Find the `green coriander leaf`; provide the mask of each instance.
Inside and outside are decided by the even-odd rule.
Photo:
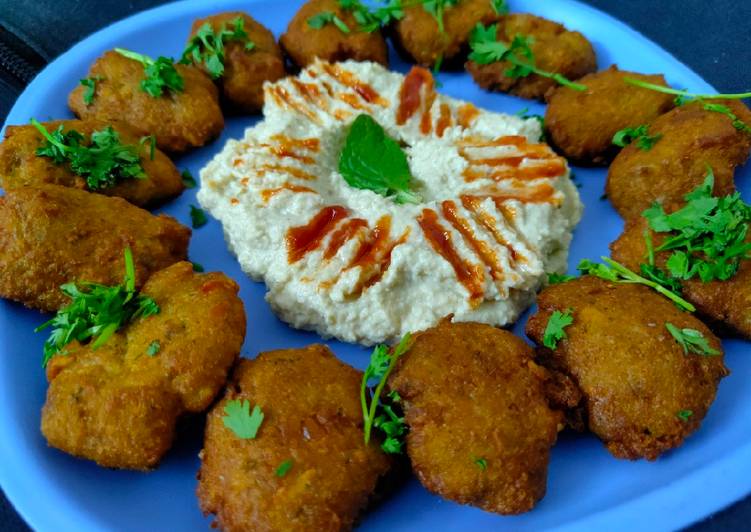
[[[680,410],[676,415],[676,417],[680,420],[684,422],[688,422],[689,418],[693,415],[693,411],[691,410]]]
[[[208,222],[208,218],[206,214],[202,209],[197,207],[193,205],[190,205],[190,215],[192,227],[196,229],[203,227]]]
[[[418,194],[410,190],[410,182],[412,178],[406,155],[397,142],[388,136],[383,128],[369,115],[361,114],[353,121],[346,138],[344,148],[340,154],[338,169],[345,181],[354,188],[369,190],[387,197],[392,197],[396,203],[417,203],[422,200]]]
[[[276,471],[276,477],[282,478],[286,476],[293,466],[293,459],[288,459],[280,464]]]
[[[103,77],[97,75],[88,78],[84,78],[80,80],[80,84],[86,88],[83,94],[83,101],[86,106],[89,106],[94,100],[97,82],[103,80]]]
[[[650,135],[648,133],[648,125],[642,125],[635,127],[630,127],[622,129],[615,134],[612,140],[613,144],[620,147],[624,147],[633,142],[635,142],[637,147],[645,151],[649,151],[653,147],[656,142],[662,138],[662,134]]]
[[[486,471],[487,469],[487,460],[481,457],[477,457],[473,459],[473,463],[482,471]]]
[[[328,24],[334,24],[343,34],[348,34],[352,31],[339,16],[332,12],[321,12],[309,18],[307,22],[310,27],[314,29],[321,29]]]
[[[669,322],[664,325],[677,342],[683,349],[685,354],[693,353],[698,355],[711,356],[721,355],[720,351],[714,349],[710,347],[708,341],[700,331],[688,328],[680,329]]]
[[[182,92],[184,89],[184,80],[175,67],[172,59],[167,57],[161,56],[155,60],[145,55],[120,48],[115,48],[116,52],[123,56],[141,63],[144,67],[144,72],[145,78],[140,82],[140,86],[143,91],[155,98],[161,97],[166,92]]]
[[[149,345],[146,352],[147,355],[152,357],[156,355],[160,352],[161,348],[161,343],[157,340],[153,340]]]
[[[188,43],[181,56],[180,63],[189,64],[203,65],[213,80],[220,78],[224,75],[225,52],[226,44],[233,41],[244,43],[244,50],[249,51],[255,50],[255,43],[251,42],[248,34],[244,28],[244,19],[238,16],[231,21],[231,30],[226,23],[222,23],[219,31],[215,32],[213,26],[207,22],[202,25]]]
[[[204,267],[200,264],[195,262],[191,262],[193,269],[194,272],[201,273],[205,271]]]
[[[751,134],[751,128],[736,115],[732,111],[728,106],[722,104],[706,103],[702,106],[706,110],[726,115],[731,119],[733,127],[740,131]]]
[[[543,345],[551,350],[555,350],[559,341],[567,338],[565,328],[571,325],[574,320],[571,308],[566,310],[567,311],[561,312],[557,310],[553,312],[549,318],[543,337]]]
[[[635,86],[667,94],[675,95],[681,98],[680,103],[677,100],[676,105],[682,105],[688,99],[740,99],[751,98],[751,92],[731,94],[702,94],[690,93],[685,90],[674,89],[661,85],[650,83],[636,78],[625,77],[624,82]]]
[[[237,400],[233,399],[228,401],[223,410],[225,414],[222,419],[225,426],[233,432],[238,438],[245,439],[254,439],[264,419],[264,415],[260,407],[257,404],[250,412],[250,402],[246,400]]]
[[[153,134],[142,137],[140,140],[138,145],[142,146],[149,142],[149,158],[153,161],[155,157],[156,145],[156,138],[154,134]]]
[[[545,122],[544,116],[537,114],[529,114],[529,108],[526,107],[514,114],[524,119],[534,119],[538,121],[540,125],[541,131],[539,141],[546,141]],[[574,175],[572,171],[571,178],[574,179]]]
[[[423,0],[422,2],[423,9],[432,15],[435,19],[438,25],[439,33],[445,34],[444,15],[446,8],[454,6],[458,3],[459,0]]]
[[[197,183],[191,172],[187,169],[184,169],[181,174],[182,181],[185,187],[189,189],[197,187]]]
[[[490,0],[491,6],[493,10],[496,15],[505,15],[509,13],[509,7],[506,0]]]
[[[552,285],[564,283],[575,279],[576,277],[574,276],[553,272],[548,274],[548,284]]]

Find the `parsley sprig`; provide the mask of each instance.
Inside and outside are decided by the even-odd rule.
[[[722,104],[712,103],[705,103],[702,108],[712,112],[716,112],[728,116],[731,120],[733,127],[739,131],[751,134],[751,127],[747,124],[735,114],[732,111],[728,106]]]
[[[244,19],[238,16],[231,21],[231,29],[223,22],[219,30],[215,32],[212,25],[208,22],[204,23],[190,40],[181,57],[180,63],[187,65],[193,63],[197,65],[203,64],[212,79],[217,79],[223,76],[225,68],[224,64],[225,58],[225,47],[228,42],[237,41],[245,44],[244,49],[251,52],[255,47],[255,43],[250,40],[248,34],[244,28]]]
[[[378,345],[371,354],[370,362],[363,375],[361,384],[360,397],[364,423],[364,440],[367,445],[370,441],[373,426],[383,431],[386,437],[381,446],[385,452],[393,454],[401,452],[403,445],[403,437],[407,430],[404,418],[400,416],[394,411],[393,406],[381,398],[384,387],[397,361],[411,347],[412,337],[407,333],[391,351],[386,345]],[[400,400],[399,395],[393,392],[387,395],[390,402],[397,404]]]
[[[81,79],[80,83],[85,89],[83,95],[83,101],[86,106],[88,106],[93,103],[96,89],[96,84],[104,78],[101,76],[95,75],[91,77]]]
[[[633,142],[640,150],[648,151],[662,138],[662,134],[649,135],[648,130],[649,126],[645,124],[634,127],[627,127],[615,133],[612,140],[613,144],[620,147],[625,147]]]
[[[575,276],[553,272],[547,274],[548,280],[549,285],[561,284],[575,279]]]
[[[543,335],[543,345],[552,350],[556,349],[558,342],[568,337],[564,329],[571,325],[574,321],[572,309],[568,309],[562,312],[555,310],[550,316]]]
[[[683,349],[685,354],[691,353],[706,356],[715,356],[720,355],[720,351],[710,347],[707,340],[700,331],[689,328],[680,329],[667,321],[665,325],[667,329],[676,341]]]
[[[36,151],[36,155],[51,158],[55,164],[69,163],[71,171],[85,179],[89,190],[101,190],[114,186],[118,181],[126,179],[145,179],[146,175],[140,159],[138,146],[121,144],[118,133],[110,126],[92,133],[90,137],[90,144],[85,145],[85,136],[76,130],[71,129],[64,132],[62,123],[52,134],[36,120],[32,118],[31,123],[43,136],[45,140]]]
[[[242,399],[234,399],[227,401],[223,410],[225,414],[222,418],[224,426],[231,430],[239,439],[254,439],[264,419],[264,414],[259,406],[255,405],[251,413],[250,406],[250,401]]]
[[[510,67],[503,74],[512,78],[522,78],[534,74],[551,79],[564,86],[579,91],[584,91],[587,87],[568,79],[560,73],[548,72],[536,66],[534,55],[531,48],[533,37],[522,35],[515,35],[510,43],[503,42],[497,40],[497,23],[486,27],[479,23],[471,32],[470,41],[471,52],[468,58],[481,66],[503,61],[510,63]]]
[[[639,87],[667,94],[674,95],[681,98],[681,103],[687,99],[740,99],[751,98],[751,92],[730,94],[703,94],[691,93],[686,90],[676,89],[657,84],[652,83],[642,80],[629,77],[625,77],[623,82]]]
[[[124,253],[125,257],[125,276],[122,285],[108,286],[89,282],[63,284],[60,288],[72,300],[70,304],[58,311],[53,318],[35,329],[35,333],[52,326],[51,334],[45,342],[42,366],[45,368],[50,359],[58,353],[65,354],[64,347],[74,340],[84,343],[93,340],[92,349],[96,349],[102,345],[118,330],[127,323],[159,313],[159,305],[150,297],[137,293],[135,289],[135,268],[130,248],[126,248]]]
[[[458,4],[459,0],[428,0],[422,3],[423,9],[432,15],[435,19],[438,25],[439,33],[444,34],[445,32],[444,17],[444,13],[447,7],[451,7]]]
[[[115,48],[116,52],[123,56],[141,63],[144,67],[144,72],[145,78],[140,82],[140,86],[143,91],[155,98],[159,98],[166,92],[182,92],[184,89],[184,79],[175,68],[172,58],[161,56],[155,60],[145,55],[124,49],[120,48]]]
[[[335,25],[342,33],[347,34],[351,33],[350,29],[344,21],[339,16],[332,12],[325,11],[316,14],[307,20],[307,24],[314,29],[320,29],[329,24]]]

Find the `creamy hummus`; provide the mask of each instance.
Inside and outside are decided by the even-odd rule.
[[[513,322],[532,301],[547,272],[564,272],[572,230],[581,217],[582,206],[565,161],[539,142],[541,125],[535,120],[478,110],[471,104],[436,94],[429,71],[415,67],[406,77],[373,63],[346,62],[333,65],[318,61],[295,76],[265,86],[264,121],[246,131],[242,140],[231,140],[201,172],[200,204],[223,224],[226,240],[246,273],[268,285],[267,300],[278,315],[294,327],[314,330],[323,336],[365,344],[394,341],[407,332],[425,329],[451,313],[455,320],[503,325]],[[371,191],[351,188],[338,172],[338,160],[350,123],[362,112],[370,115],[404,146],[421,204],[400,204]]]

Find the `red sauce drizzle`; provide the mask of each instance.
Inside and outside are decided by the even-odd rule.
[[[299,179],[306,180],[315,180],[316,177],[298,168],[274,164],[266,164],[257,169],[258,175],[262,176],[271,171],[274,171],[291,175]]]
[[[390,266],[393,249],[406,241],[409,231],[405,232],[399,239],[391,240],[390,236],[391,226],[391,216],[387,215],[380,218],[366,240],[361,245],[345,271],[357,267],[361,267],[360,279],[352,294],[359,294],[367,288],[379,282]]]
[[[424,209],[417,220],[426,238],[434,250],[452,266],[459,281],[468,291],[470,295],[470,304],[476,306],[482,301],[484,290],[484,277],[482,269],[479,265],[474,265],[464,261],[453,246],[450,232],[439,223],[437,213],[430,209]]]
[[[432,83],[428,87],[422,116],[420,129],[423,134],[426,135],[430,133],[432,129],[432,119],[431,110],[437,95],[432,88]]]
[[[472,213],[475,217],[494,238],[498,244],[504,246],[509,253],[513,261],[518,262],[521,260],[526,262],[526,259],[518,253],[514,247],[510,245],[496,225],[496,223],[492,216],[491,216],[481,208],[482,197],[466,195],[461,197],[462,203],[465,208]]]
[[[504,276],[502,267],[493,249],[485,242],[477,238],[468,220],[462,217],[458,214],[456,205],[453,201],[447,200],[442,203],[442,212],[444,216],[459,233],[463,236],[465,240],[488,267],[493,278],[500,281]]]
[[[276,135],[270,138],[278,144],[273,145],[269,143],[260,145],[267,148],[278,157],[283,158],[292,158],[300,161],[305,164],[313,164],[316,160],[309,156],[297,153],[294,149],[304,149],[309,151],[318,152],[320,145],[320,140],[315,138],[305,139],[294,139],[281,135]]]
[[[324,259],[329,260],[335,256],[343,245],[357,235],[363,229],[367,229],[368,225],[366,220],[358,218],[354,218],[345,222],[333,233],[326,250],[323,255]]]
[[[423,84],[430,87],[431,92],[434,82],[431,72],[423,68],[415,66],[410,71],[405,78],[400,89],[400,101],[397,113],[397,125],[404,125],[417,111],[420,107],[421,103],[421,88]]]
[[[323,67],[327,74],[335,79],[340,83],[350,88],[360,96],[366,103],[376,104],[385,108],[388,104],[379,94],[374,88],[358,79],[349,71],[342,69],[338,66],[326,63]]]
[[[345,208],[341,206],[327,206],[314,216],[306,225],[290,228],[287,233],[286,240],[288,259],[288,263],[294,263],[300,260],[308,253],[318,248],[325,237],[329,233],[334,229],[338,221],[346,217],[347,212]]]
[[[461,196],[462,201],[466,197],[474,197],[482,199],[486,198],[490,198],[498,205],[511,200],[515,200],[524,203],[558,203],[560,200],[556,196],[556,189],[549,184],[545,183],[531,187],[525,187],[521,186],[517,189],[499,190],[492,190],[485,194],[477,195],[465,195]]]
[[[452,125],[452,117],[450,108],[448,104],[444,103],[440,105],[440,116],[438,122],[436,126],[436,133],[439,138],[442,137],[446,129]]]
[[[300,105],[297,101],[293,100],[288,91],[283,87],[279,85],[275,85],[268,90],[279,106],[286,106],[302,114],[318,124],[320,120],[316,114],[311,111],[304,105]]]
[[[286,183],[276,188],[266,189],[261,191],[260,194],[264,202],[268,202],[270,198],[284,190],[288,190],[292,192],[308,193],[312,193],[317,194],[316,191],[307,187],[288,183]]]
[[[461,106],[457,109],[457,123],[464,129],[469,128],[480,113],[480,112],[475,106],[470,103],[466,103]]]

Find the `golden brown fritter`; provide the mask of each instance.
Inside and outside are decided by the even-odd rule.
[[[260,532],[283,531],[344,531],[349,529],[375,489],[378,479],[388,471],[391,461],[375,444],[365,445],[359,391],[362,373],[337,360],[326,346],[312,345],[306,348],[282,350],[263,353],[254,360],[240,360],[225,396],[208,415],[197,494],[203,513],[215,514],[217,527],[226,531],[254,530]],[[255,439],[241,439],[223,423],[224,409],[230,400],[250,401],[251,407],[260,406],[265,417]],[[291,467],[283,477],[276,472],[286,461]]]
[[[263,82],[268,81],[273,82],[286,75],[283,55],[272,33],[265,27],[247,14],[242,12],[226,12],[196,20],[193,24],[189,40],[193,37],[204,24],[209,24],[215,32],[219,32],[223,25],[227,28],[234,29],[234,22],[239,16],[243,21],[243,27],[248,35],[248,40],[254,44],[252,50],[246,50],[246,42],[230,41],[225,44],[224,74],[217,81],[224,99],[233,110],[248,113],[258,112],[263,106]],[[209,75],[205,67],[200,67]]]
[[[751,260],[742,260],[737,274],[727,281],[713,281],[706,283],[697,278],[682,282],[682,295],[697,307],[698,312],[712,324],[721,329],[728,329],[746,338],[751,339]],[[613,258],[635,271],[639,271],[641,263],[647,263],[647,250],[644,233],[648,228],[647,220],[640,218],[628,223],[622,235],[610,245]],[[655,253],[655,265],[667,272],[665,264],[671,253],[670,251]],[[662,244],[665,238],[664,234],[656,233],[650,230],[653,246],[657,247]],[[751,233],[747,239],[751,241]]]
[[[143,91],[140,84],[144,77],[144,67],[140,62],[123,56],[115,51],[108,51],[96,60],[86,77],[99,77],[92,102],[88,106],[83,99],[85,87],[78,85],[71,93],[68,100],[69,107],[81,119],[95,118],[106,122],[119,121],[126,122],[139,136],[155,134],[159,149],[175,153],[202,146],[219,135],[224,127],[224,121],[218,101],[218,90],[208,76],[195,67],[176,64],[175,68],[184,80],[184,90],[180,92],[170,91],[156,98]]]
[[[674,108],[674,96],[630,85],[623,80],[628,77],[667,87],[663,75],[648,75],[619,70],[615,65],[606,70],[585,76],[577,81],[588,88],[584,92],[561,86],[557,87],[549,98],[545,116],[545,124],[550,142],[566,157],[579,163],[600,165],[608,163],[616,154],[619,148],[613,145],[612,140],[615,134],[625,128],[651,124],[657,117]]]
[[[608,173],[606,191],[609,198],[616,209],[626,220],[638,217],[655,201],[661,202],[668,208],[682,203],[685,195],[703,183],[709,166],[713,169],[715,177],[714,194],[727,195],[735,190],[733,175],[736,167],[748,159],[751,148],[751,135],[735,128],[729,116],[704,109],[705,102],[700,101],[683,105],[658,118],[649,129],[649,135],[662,135],[650,150],[643,150],[633,143],[622,150],[615,158]],[[731,111],[747,124],[751,124],[751,111],[740,101],[721,100],[715,103],[728,106]]]
[[[456,5],[446,7],[443,15],[444,31],[440,31],[437,19],[420,4],[404,8],[404,17],[394,25],[394,37],[396,44],[410,56],[416,63],[430,68],[440,59],[446,64],[465,52],[470,35],[474,27],[479,23],[486,25],[502,18],[494,12],[490,0],[460,0]]]
[[[388,67],[388,51],[385,39],[379,29],[369,33],[361,30],[351,11],[342,9],[337,0],[308,0],[299,10],[290,22],[286,31],[280,38],[280,45],[296,65],[304,67],[312,63],[316,57],[331,63],[351,59],[358,61],[373,61]],[[350,33],[344,33],[333,24],[327,24],[318,30],[308,25],[308,20],[321,13],[332,13],[339,17],[350,29]]]
[[[695,317],[678,309],[671,301],[644,286],[612,283],[595,277],[587,276],[548,287],[538,296],[538,311],[528,321],[526,332],[538,345],[543,345],[544,334],[552,312],[572,310],[573,323],[564,329],[568,338],[559,341],[554,351],[542,348],[542,358],[552,369],[566,373],[576,382],[584,397],[582,408],[589,429],[602,440],[613,455],[620,458],[654,460],[661,454],[682,444],[684,439],[697,429],[714,400],[719,381],[728,374],[722,355],[710,356],[686,353],[668,331],[666,324],[700,331],[713,349],[723,351],[719,339]],[[680,420],[678,413],[692,412],[686,421]]]
[[[201,412],[209,406],[226,382],[228,371],[239,354],[245,335],[245,314],[236,283],[221,273],[195,274],[190,263],[182,262],[154,274],[143,288],[142,293],[152,297],[160,307],[160,312],[127,325],[97,349],[74,342],[65,348],[66,354],[53,357],[47,366],[47,377],[50,383],[42,415],[41,430],[50,445],[75,456],[92,460],[105,467],[145,470],[155,467],[172,444],[177,418],[185,412]],[[159,343],[157,352],[150,356],[149,347],[155,342]]]
[[[70,302],[58,287],[67,282],[88,281],[111,285],[121,284],[124,274],[124,248],[131,246],[136,268],[136,286],[140,287],[155,272],[181,260],[185,260],[191,231],[167,215],[155,216],[119,198],[112,198],[76,189],[51,185],[10,189],[0,201],[0,296],[20,302],[29,307],[54,312]]]
[[[549,454],[563,420],[562,413],[550,410],[544,388],[548,373],[533,362],[534,352],[524,341],[507,331],[476,323],[452,323],[446,319],[437,326],[417,334],[411,348],[400,360],[389,384],[401,397],[410,431],[407,437],[407,451],[416,475],[427,489],[445,498],[501,514],[515,514],[529,511],[545,494]]]
[[[511,14],[503,17],[497,28],[497,40],[509,43],[517,35],[531,36],[533,40],[530,46],[534,56],[536,66],[543,70],[560,74],[573,81],[585,75],[596,71],[597,65],[595,52],[590,42],[579,32],[569,31],[561,24],[529,14]],[[479,85],[487,90],[505,92],[524,98],[543,100],[548,92],[558,86],[554,80],[534,74],[520,78],[512,78],[504,74],[512,65],[505,61],[482,65],[470,60],[465,67]]]
[[[37,156],[35,152],[44,142],[44,138],[32,124],[21,126],[7,126],[5,139],[0,146],[0,184],[5,189],[31,185],[52,184],[88,190],[85,178],[76,175],[67,163],[57,164],[49,157]],[[146,178],[140,179],[125,179],[112,187],[93,191],[107,195],[121,197],[136,205],[145,206],[157,204],[180,194],[184,188],[180,174],[170,159],[161,150],[155,150],[153,161],[150,156],[150,147],[148,141],[138,148]],[[61,120],[41,124],[50,132],[54,132],[61,124],[65,132],[74,130],[86,136],[87,141],[93,132],[100,131],[110,126],[116,131],[122,144],[139,146],[140,137],[128,125],[121,123],[110,124],[93,120]]]

